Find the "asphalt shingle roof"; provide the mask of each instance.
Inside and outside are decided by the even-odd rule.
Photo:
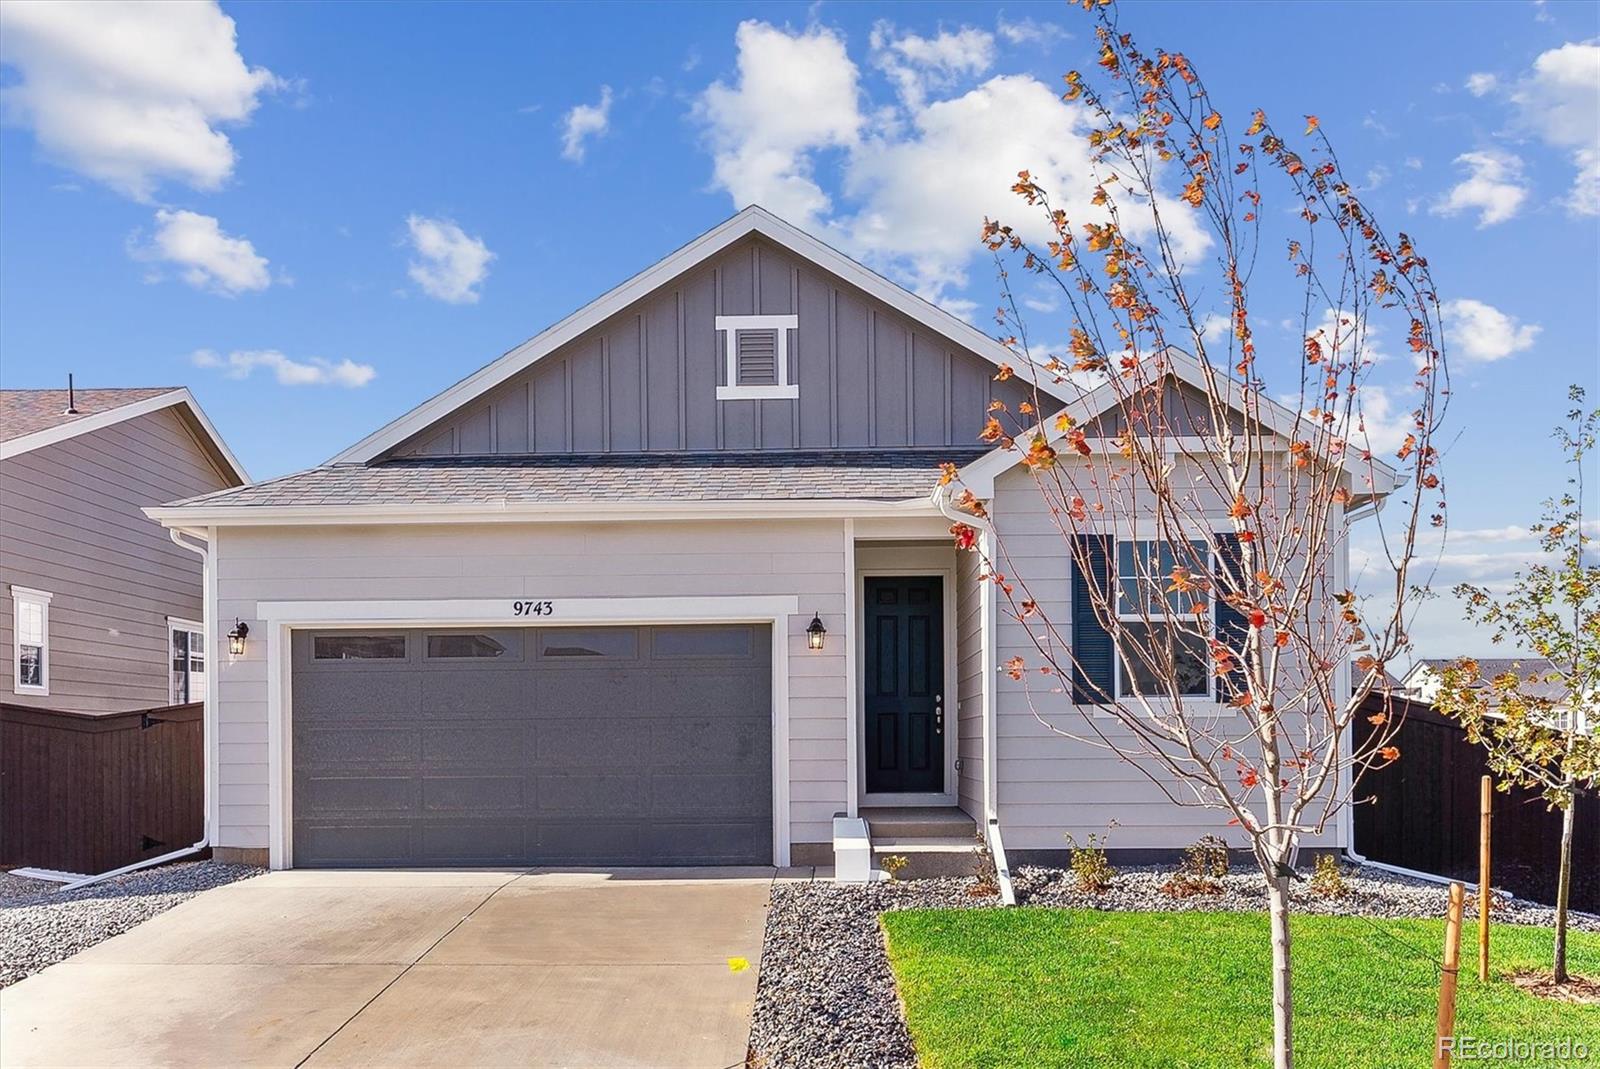
[[[7,441],[105,412],[174,391],[179,387],[159,387],[78,389],[74,391],[75,413],[67,414],[68,391],[64,389],[14,389],[0,390],[0,441]]]
[[[967,464],[988,450],[968,449],[786,451],[765,453],[579,454],[500,457],[405,458],[372,465],[325,466],[176,503],[179,507],[423,505],[584,502],[775,500],[904,500],[928,495],[938,480],[940,462]]]

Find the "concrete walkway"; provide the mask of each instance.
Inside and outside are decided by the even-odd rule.
[[[0,992],[0,1063],[5,1066],[212,1065],[448,1065],[724,1067],[743,1065],[773,870],[620,870],[608,873],[282,871],[213,890]],[[735,973],[728,959],[743,957],[751,967]]]

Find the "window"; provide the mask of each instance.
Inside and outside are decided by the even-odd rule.
[[[491,659],[501,657],[507,653],[509,641],[500,641],[508,637],[502,634],[499,639],[490,634],[478,633],[447,633],[443,634],[429,634],[426,638],[426,656],[430,659]]]
[[[735,626],[683,626],[657,629],[653,634],[653,654],[658,657],[732,657],[745,658],[751,656],[751,627],[743,625]]]
[[[50,593],[12,585],[11,590],[14,603],[14,692],[19,694],[49,695],[49,659],[48,646]]]
[[[798,330],[798,317],[793,315],[716,316],[716,330],[722,334],[725,354],[725,384],[717,387],[718,400],[797,398],[799,385],[791,382],[789,363],[789,332]]]
[[[201,624],[169,618],[168,622],[170,659],[169,700],[172,704],[182,704],[204,700],[205,693],[206,654],[204,632]]]
[[[603,657],[633,659],[637,656],[638,633],[631,629],[603,628],[561,628],[540,631],[540,648],[543,656],[549,658],[584,658]]]
[[[1211,697],[1208,644],[1213,618],[1208,595],[1202,591],[1176,589],[1172,579],[1175,568],[1199,572],[1210,571],[1209,550],[1205,542],[1173,543],[1149,540],[1120,540],[1117,545],[1117,613],[1125,643],[1117,658],[1118,696],[1147,695],[1166,696],[1175,690],[1165,678],[1169,670],[1175,678],[1177,695],[1187,697]],[[1195,622],[1200,622],[1205,635],[1192,633]],[[1188,625],[1180,631],[1179,621]]]
[[[406,659],[406,640],[403,634],[385,635],[336,634],[313,636],[313,659],[318,660],[401,660]]]

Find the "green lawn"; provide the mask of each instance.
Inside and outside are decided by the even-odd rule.
[[[1042,908],[908,912],[884,914],[890,957],[922,1064],[933,1069],[966,1066],[1214,1067],[1224,1069],[1270,1064],[1270,991],[1268,929],[1265,915],[1213,913],[1118,913]],[[1411,947],[1437,957],[1442,950],[1444,922],[1299,916],[1294,918],[1297,1064],[1310,1069],[1389,1069],[1430,1064],[1437,997],[1437,971]],[[1478,1038],[1546,1039],[1566,1034],[1583,1041],[1600,1064],[1600,1006],[1555,1003],[1524,993],[1497,976],[1484,986],[1475,980],[1476,927],[1465,927],[1457,1033]],[[1493,928],[1495,974],[1549,964],[1550,932],[1503,925]],[[1568,954],[1574,972],[1600,976],[1600,936],[1574,932]],[[1535,1059],[1510,1063],[1522,1066],[1566,1064]]]

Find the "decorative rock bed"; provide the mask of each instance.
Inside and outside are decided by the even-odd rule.
[[[759,1069],[871,1067],[875,1069],[914,1069],[917,1063],[885,951],[877,915],[897,909],[994,907],[999,900],[970,877],[863,885],[838,884],[828,881],[780,883],[773,887],[750,1037],[751,1064]],[[1120,871],[1107,891],[1093,895],[1077,891],[1071,874],[1055,868],[1023,867],[1013,875],[1019,905],[1138,911],[1265,911],[1265,885],[1258,875],[1223,876],[1221,893],[1177,898],[1160,891],[1172,868],[1131,868]],[[1387,918],[1444,916],[1446,898],[1444,886],[1373,869],[1345,869],[1346,895],[1328,899],[1298,887],[1293,898],[1297,912]],[[1496,900],[1494,916],[1503,922],[1547,926],[1553,923],[1553,910],[1518,900]],[[1600,916],[1571,913],[1573,928],[1600,932]]]
[[[203,891],[258,874],[265,870],[250,866],[201,861],[169,865],[140,871],[75,891],[63,892],[54,890],[58,885],[0,873],[0,987],[5,987],[157,915]]]

